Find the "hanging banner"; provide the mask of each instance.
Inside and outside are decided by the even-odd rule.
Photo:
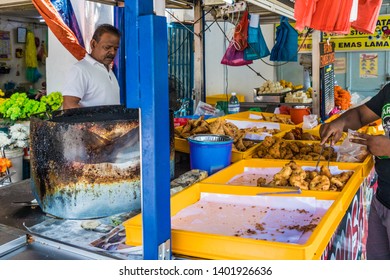
[[[378,78],[378,54],[376,53],[364,53],[360,54],[359,62],[360,68],[360,78]]]
[[[368,34],[361,32],[357,31],[352,28],[349,34],[345,35],[323,33],[323,41],[326,41],[330,36],[330,40],[335,43],[335,52],[356,51],[374,51],[383,50],[388,51],[390,46],[390,15],[380,15],[378,18],[376,28],[374,34]],[[312,39],[310,34],[306,37],[307,30],[303,30],[305,31],[299,33],[298,37],[299,53],[311,52],[312,44]]]

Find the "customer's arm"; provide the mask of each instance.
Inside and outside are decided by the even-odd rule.
[[[334,144],[341,138],[343,131],[348,131],[348,129],[357,130],[363,126],[375,121],[380,117],[377,115],[365,105],[362,105],[355,108],[349,110],[344,113],[339,117],[332,122],[321,125],[320,129],[321,141],[321,145],[328,141],[329,138],[332,137],[332,144]]]

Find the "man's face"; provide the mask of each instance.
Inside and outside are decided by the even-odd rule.
[[[101,37],[98,43],[95,39],[91,39],[91,55],[94,59],[108,67],[113,61],[116,55],[119,45],[120,38],[116,36],[113,34],[108,33],[104,33]]]

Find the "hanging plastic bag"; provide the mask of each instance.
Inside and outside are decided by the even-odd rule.
[[[248,46],[244,51],[244,56],[245,60],[255,60],[270,55],[270,52],[267,46],[260,27],[259,15],[255,14],[250,14],[250,20],[248,32]]]
[[[344,162],[363,162],[369,153],[366,145],[357,144],[357,143],[350,142],[350,139],[356,138],[356,136],[352,135],[357,131],[349,130],[348,131],[348,135],[340,146],[337,152],[337,161]]]
[[[276,43],[271,51],[271,55],[270,60],[273,61],[297,61],[298,47],[298,33],[289,23],[287,17],[281,16],[280,24],[277,28],[276,35]]]
[[[26,69],[26,79],[30,82],[34,83],[39,80],[42,76],[40,72],[38,71],[37,50],[35,44],[35,37],[33,32],[29,30],[28,32],[27,30],[26,41],[25,57]]]
[[[237,50],[242,51],[247,48],[248,44],[248,32],[249,22],[248,15],[248,11],[246,10],[243,15],[239,23],[236,25],[233,38],[234,44]]]
[[[35,37],[33,32],[29,30],[27,31],[26,40],[25,59],[26,66],[29,67],[35,68],[38,67],[37,56],[37,50],[35,44]]]
[[[223,64],[231,66],[240,66],[247,65],[253,63],[253,61],[244,59],[244,51],[241,51],[237,50],[233,41],[231,41],[221,61],[221,64]]]

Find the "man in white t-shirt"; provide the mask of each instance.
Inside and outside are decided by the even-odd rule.
[[[113,26],[108,24],[102,24],[96,29],[90,43],[91,49],[91,53],[86,55],[84,59],[80,60],[71,67],[65,87],[62,93],[64,98],[63,105],[63,109],[105,105],[120,105],[120,94],[118,82],[111,68],[114,59],[119,48],[120,36],[119,30]]]

